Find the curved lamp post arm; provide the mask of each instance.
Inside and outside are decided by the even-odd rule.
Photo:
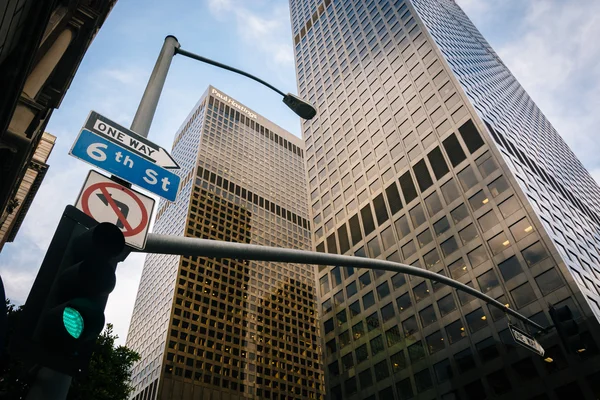
[[[265,81],[251,74],[241,70],[184,50],[179,47],[175,47],[175,54],[180,54],[187,57],[236,73],[258,82],[279,94],[283,96],[283,102],[299,116],[304,119],[311,120],[316,114],[316,109],[306,101],[290,93],[286,94],[282,91]]]
[[[283,96],[286,96],[286,94],[272,85],[265,81],[253,75],[241,70],[201,56],[182,49],[179,47],[175,49],[175,54],[180,54],[189,58],[209,64],[232,72],[242,75],[258,82],[276,92]]]
[[[143,252],[150,253],[242,259],[252,260],[338,266],[345,266],[399,272],[421,277],[445,284],[478,298],[544,333],[547,329],[489,296],[471,287],[454,280],[446,276],[413,266],[384,260],[357,257],[308,251],[213,240],[154,234],[150,233],[148,236],[146,246]]]

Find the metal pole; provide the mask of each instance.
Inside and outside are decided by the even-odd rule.
[[[514,310],[473,288],[445,276],[423,269],[409,265],[382,260],[300,250],[203,239],[154,234],[150,233],[147,239],[146,246],[143,252],[150,253],[227,258],[323,265],[342,266],[393,271],[421,277],[442,283],[472,295],[530,325],[541,331],[548,330]]]
[[[170,35],[165,38],[162,48],[143,95],[132,123],[130,129],[142,136],[147,137],[158,103],[166,78],[172,59],[180,45],[176,37]]]
[[[149,132],[153,119],[170,66],[171,62],[176,50],[180,45],[176,37],[171,35],[166,36],[160,53],[158,57],[133,120],[130,127],[131,130],[144,137],[148,137]],[[112,175],[111,179],[120,184],[131,189],[131,184],[115,175]],[[123,254],[122,261],[128,256],[129,252],[127,249]]]
[[[29,391],[26,400],[55,400],[66,399],[71,383],[72,377],[70,376],[45,367],[43,367],[38,370],[36,378]]]

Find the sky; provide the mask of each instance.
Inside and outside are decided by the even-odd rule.
[[[125,126],[130,124],[165,36],[175,35],[184,49],[245,70],[266,80],[283,91],[296,93],[296,85],[288,2],[281,0],[119,0],[87,52],[69,90],[47,126],[47,131],[57,136],[57,142],[48,162],[50,168],[14,242],[6,244],[0,256],[0,271],[8,297],[16,304],[24,303],[63,210],[67,204],[74,204],[89,169],[88,165],[69,156],[68,152],[90,111],[95,111]],[[600,40],[600,3],[596,0],[534,0],[455,0],[462,7],[596,180],[600,182],[600,131]],[[173,60],[148,139],[170,150],[175,132],[208,86],[212,85],[294,134],[300,137],[300,119],[282,103],[279,95],[248,79],[178,55]],[[117,287],[110,296],[106,311],[106,321],[112,323],[121,343],[125,342],[145,256],[139,253],[131,255],[117,267]]]

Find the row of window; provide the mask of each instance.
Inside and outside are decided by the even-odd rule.
[[[537,163],[532,160],[523,152],[515,146],[498,131],[492,128],[492,126],[486,121],[487,127],[495,141],[512,155],[518,158],[522,165],[528,166],[529,170],[534,172],[538,176],[548,185],[558,192],[574,206],[587,216],[598,224],[600,224],[600,217],[585,204],[575,196],[572,191],[566,190],[562,184],[549,174]]]
[[[228,118],[235,122],[239,122],[245,125],[288,150],[301,157],[304,157],[304,150],[290,142],[279,135],[271,131],[252,119],[241,114],[238,111],[231,108],[227,105],[211,96],[209,98],[209,110],[212,110],[216,113],[222,114],[224,118]]]
[[[392,231],[394,228],[398,238],[402,239],[411,234],[410,220],[415,229],[427,221],[422,205],[418,204],[406,214],[400,216],[393,225],[383,230],[381,234],[383,242],[383,251],[391,248],[397,242]],[[525,217],[509,227],[516,241],[518,241],[533,232],[533,228]],[[493,254],[497,254],[506,248],[510,243],[502,231],[488,241]],[[523,253],[528,263],[532,265],[546,256],[541,244],[536,247],[527,248]],[[400,247],[402,258],[397,253],[391,260],[399,262],[410,257],[415,254],[417,249],[413,239]],[[490,211],[477,220],[485,233],[499,222],[494,212]],[[459,249],[459,245],[455,238],[452,236],[439,244],[444,257],[448,256]],[[479,236],[472,223],[459,231],[459,236],[464,245]],[[513,195],[501,203],[499,208],[505,217],[513,213],[519,208]],[[450,215],[456,225],[470,215],[464,203],[451,210]],[[436,247],[424,255],[425,266],[429,269],[433,268],[442,261]],[[449,219],[445,216],[433,223],[434,232],[437,237],[443,236],[450,228]],[[480,247],[469,253],[469,259],[473,266],[477,266],[488,258],[484,248]],[[436,192],[425,200],[429,212],[434,215],[443,208]],[[376,258],[382,251],[377,237],[367,243],[366,247],[369,257]],[[433,241],[433,235],[430,229],[426,229],[416,236],[419,247],[424,247]],[[488,197],[482,198],[483,190],[470,197],[470,202],[475,210],[489,202]],[[502,193],[508,188],[502,176],[490,184],[492,193]],[[320,278],[322,295],[329,291],[329,277],[326,275]],[[452,197],[446,199],[452,203],[460,194],[454,185]],[[449,268],[453,277],[459,276],[453,263]],[[354,255],[363,256],[367,255],[361,247]],[[356,216],[354,222],[351,218],[350,225],[359,224]],[[342,282],[334,278],[334,286]],[[436,198],[435,202],[431,201],[432,196]],[[447,191],[442,188],[446,198]],[[498,183],[502,181],[502,188]],[[455,182],[449,181],[446,185]]]
[[[363,238],[358,222],[358,215],[360,214],[365,237],[375,230],[375,222],[370,205],[365,205],[360,212],[349,219],[350,235],[354,246]],[[454,167],[467,158],[453,133],[444,142],[448,156]],[[438,146],[427,155],[438,180],[450,172]],[[418,193],[410,173],[408,171],[400,177],[399,182],[404,199],[404,204],[408,204],[417,197]],[[475,151],[484,144],[476,130],[466,129],[473,124],[470,120],[459,128],[459,132],[470,132],[462,135],[471,152]],[[392,184],[384,190],[390,210],[393,216],[404,207],[396,185]],[[421,191],[428,189],[433,183],[423,159],[413,167]],[[389,219],[383,193],[373,199],[373,205],[377,221],[380,225]],[[348,232],[345,224],[338,228],[339,253],[343,254],[351,248],[348,238]],[[335,232],[327,238],[327,252],[338,253]],[[491,185],[491,190],[495,193],[505,190],[508,185],[505,180]],[[428,198],[430,209],[441,209],[441,203],[432,196]],[[325,252],[325,241],[317,244],[317,251]],[[478,139],[476,146],[469,146],[473,141],[474,133]],[[472,185],[477,182],[474,177],[469,179],[469,184]],[[495,187],[502,182],[502,188]],[[449,183],[446,190],[451,190]],[[461,183],[467,178],[462,178]],[[459,178],[463,176],[459,172]],[[449,192],[448,196],[453,195]]]
[[[283,392],[286,399],[290,398],[299,400],[307,398],[315,399],[319,393],[323,388],[321,383],[317,381],[310,381],[304,378],[295,379],[292,375],[286,375],[287,382],[283,379],[272,379],[248,375],[243,372],[237,373],[229,369],[211,365],[206,363],[207,369],[203,371],[198,369],[194,371],[183,367],[175,367],[166,363],[164,370],[166,376],[176,376],[191,380],[211,386],[253,395],[267,399],[280,399],[279,391]],[[271,372],[269,376],[275,376]],[[306,388],[308,387],[312,388],[312,390]],[[252,377],[253,381],[249,381]]]
[[[444,359],[432,365],[432,371],[428,368],[415,372],[413,376],[395,381],[395,389],[401,399],[411,399],[432,389],[435,384],[441,384],[461,374],[465,374],[477,368],[479,363],[483,364],[496,359],[501,355],[500,348],[509,353],[515,351],[517,345],[511,340],[509,331],[505,330],[502,335],[502,347],[493,337],[489,337],[475,344],[476,354],[470,347],[457,353],[450,359]],[[512,382],[522,385],[526,385],[546,374],[550,374],[561,371],[568,367],[567,359],[558,345],[546,349],[546,354],[553,359],[553,363],[544,363],[533,357],[524,358],[509,365],[505,365],[502,369],[490,372],[472,382],[465,384],[462,388],[468,399],[478,400],[489,397],[481,381],[486,380],[489,393],[494,396],[499,396],[510,392],[514,389],[520,389],[512,385],[509,374],[513,376]],[[409,361],[405,358],[392,355],[391,370],[383,360],[373,366],[358,372],[352,377],[343,382],[344,393],[346,397],[342,397],[342,385],[334,386],[331,391],[333,399],[345,399],[362,391],[370,389],[374,384],[382,381],[409,366]],[[569,384],[556,390],[559,399],[584,398],[580,389]],[[394,392],[391,387],[379,391],[379,399],[394,398]],[[456,400],[460,398],[460,390],[456,389],[441,398]],[[330,364],[328,368],[330,374],[336,376],[340,374],[338,364]],[[587,333],[593,354],[599,353],[593,340]],[[367,399],[376,399],[374,394]],[[597,388],[597,384],[591,385]]]
[[[310,229],[310,223],[304,218],[286,209],[285,208],[254,193],[248,189],[242,187],[233,182],[198,165],[197,170],[197,176],[242,198],[295,224],[300,226],[305,229]]]
[[[227,121],[211,125],[208,118],[203,131],[203,138],[200,145],[198,165],[213,171],[218,171],[218,175],[228,179],[232,178],[242,186],[253,189],[256,193],[280,203],[301,216],[306,212],[306,182],[304,164],[302,159],[269,140],[266,140],[253,130],[244,126],[230,122],[228,127]],[[195,146],[194,155],[199,151]]]
[[[324,323],[324,334],[332,332],[335,325],[343,328],[347,322],[354,321],[352,328],[341,332],[336,339],[328,341],[326,347],[328,356],[351,344],[351,338],[359,343],[366,334],[375,330],[379,330],[390,321],[400,321],[403,314],[412,310],[413,302],[420,302],[444,287],[432,281],[431,290],[425,281],[412,288],[412,300],[408,291],[396,299],[396,310],[392,301],[380,309],[381,319],[376,311],[364,320],[355,320],[362,317],[376,302],[373,292],[369,292],[348,306],[337,313],[334,318],[327,319]],[[416,314],[402,320],[400,327],[395,325],[386,331],[388,347],[400,343],[442,318],[458,309],[454,295],[449,293],[430,305],[420,310]],[[565,285],[555,268],[551,268],[534,278],[544,296]],[[518,309],[538,299],[528,281],[510,291]],[[487,326],[487,316],[480,308],[464,316],[471,333],[475,332]],[[463,324],[460,319],[444,327],[449,345],[467,336]],[[427,337],[426,341],[430,355],[444,348],[444,339],[439,331]],[[334,303],[333,307],[330,299],[323,303],[324,313],[344,307],[344,293],[340,292],[333,297]],[[485,289],[490,290],[499,284],[492,270],[478,278],[480,285],[488,285]],[[378,301],[384,302],[391,293],[387,281],[378,286],[376,290]],[[392,277],[394,288],[400,288],[407,281],[402,273]],[[458,296],[462,307],[475,298],[459,290]],[[490,307],[489,311],[494,321],[504,317],[503,311],[495,307]],[[507,306],[509,306],[506,296],[502,295],[496,299]],[[361,276],[362,283],[370,279],[367,273]]]

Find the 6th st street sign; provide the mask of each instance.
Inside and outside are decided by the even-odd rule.
[[[152,192],[170,201],[175,201],[180,183],[180,177],[170,170],[157,164],[167,165],[171,168],[180,168],[161,147],[107,119],[92,111],[85,125],[76,140],[69,154],[111,173],[129,182]],[[94,132],[95,127],[101,132]]]

